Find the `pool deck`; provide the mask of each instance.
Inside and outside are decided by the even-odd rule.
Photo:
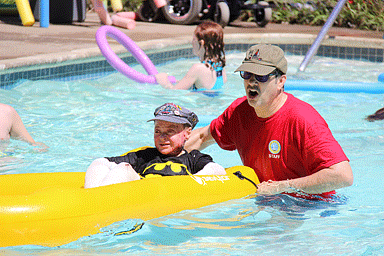
[[[101,25],[100,21],[96,13],[87,13],[85,22],[76,22],[72,24],[50,24],[48,28],[44,28],[40,27],[40,23],[36,22],[32,27],[26,27],[22,26],[20,21],[17,17],[0,16],[0,70],[18,67],[38,64],[51,58],[55,58],[55,62],[65,58],[70,54],[72,59],[87,57],[87,52],[98,50],[95,38],[95,34],[97,30]],[[150,41],[156,45],[161,45],[162,39],[171,40],[177,40],[181,37],[190,39],[195,28],[195,25],[177,25],[165,23],[151,23],[138,21],[135,28],[132,30],[118,28],[136,42]],[[282,34],[296,34],[298,37],[312,35],[312,39],[319,33],[321,27],[269,23],[266,27],[262,28],[251,22],[239,22],[235,21],[224,29],[225,35],[238,34],[245,34],[249,36],[272,35],[278,37]],[[355,38],[373,40],[384,46],[383,32],[331,27],[327,35],[331,37]],[[110,40],[110,45],[119,45],[116,41]]]

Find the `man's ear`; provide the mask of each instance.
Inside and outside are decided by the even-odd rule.
[[[284,75],[282,75],[279,77],[278,78],[278,85],[279,83],[278,89],[281,90],[282,90],[283,87],[284,89],[284,85],[287,79],[287,77],[284,73]]]

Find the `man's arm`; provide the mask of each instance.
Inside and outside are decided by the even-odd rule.
[[[310,194],[319,194],[335,190],[341,188],[353,185],[353,174],[350,165],[348,161],[344,161],[333,165],[328,168],[323,169],[313,174],[308,176],[295,179],[280,181],[272,181],[263,182],[258,185],[258,193],[261,194],[272,195],[286,192],[287,193],[294,193],[299,191]]]
[[[187,141],[186,142],[184,148],[189,152],[190,152],[195,149],[198,150],[202,150],[212,144],[216,142],[215,141],[210,132],[210,125],[203,127],[192,131],[191,135]]]

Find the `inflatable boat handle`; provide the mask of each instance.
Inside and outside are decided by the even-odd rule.
[[[246,180],[252,183],[256,188],[257,190],[258,188],[258,186],[250,179],[246,177],[239,171],[232,173],[239,178],[241,180],[245,179]]]

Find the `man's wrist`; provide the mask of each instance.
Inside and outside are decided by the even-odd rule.
[[[286,181],[282,181],[283,185],[283,191],[281,192],[290,193],[298,193],[302,191],[296,187],[295,186],[292,181],[293,180],[284,180]]]

